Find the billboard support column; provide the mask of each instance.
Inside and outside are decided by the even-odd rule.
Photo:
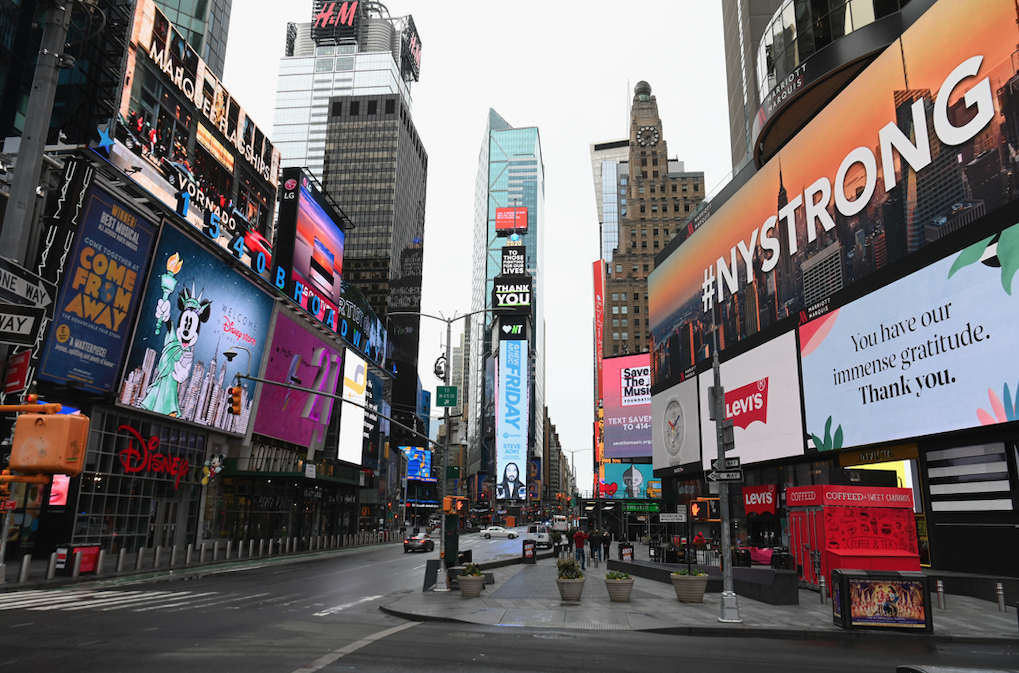
[[[723,481],[719,485],[721,529],[721,545],[723,580],[723,588],[721,604],[721,613],[717,621],[725,623],[741,623],[738,607],[737,597],[733,589],[731,542],[731,520],[729,504],[729,488],[727,483]],[[712,310],[712,323],[713,345],[712,349],[713,397],[714,416],[716,433],[717,456],[721,464],[725,465],[724,427],[726,411],[725,413],[724,391],[721,385],[720,366],[718,351],[718,331],[715,322],[714,308]]]

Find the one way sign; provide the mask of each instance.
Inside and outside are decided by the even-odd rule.
[[[56,293],[56,285],[29,271],[13,261],[0,257],[0,299],[19,304],[47,307],[52,303]]]
[[[735,458],[715,459],[711,461],[711,466],[713,470],[730,470],[739,469],[741,466],[740,458],[736,457]]]
[[[715,470],[709,473],[706,478],[710,481],[715,482],[742,482],[744,478],[742,469],[735,470],[719,471]]]
[[[0,304],[0,343],[5,343],[19,345],[31,345],[35,343],[45,312],[44,307],[10,304]]]

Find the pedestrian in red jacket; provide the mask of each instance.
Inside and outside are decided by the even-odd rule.
[[[586,570],[586,560],[584,552],[585,544],[589,537],[587,533],[582,530],[578,530],[573,537],[574,537],[575,551],[576,558],[581,564],[583,570]]]

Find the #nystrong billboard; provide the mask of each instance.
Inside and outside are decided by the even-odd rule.
[[[155,240],[156,227],[123,203],[106,192],[94,187],[86,199],[80,226],[63,277],[50,337],[44,344],[38,374],[39,378],[60,383],[75,381],[85,390],[98,393],[112,391],[116,385],[119,366],[129,340],[133,319],[139,303],[147,270],[148,258]]]
[[[125,405],[239,434],[246,432],[255,386],[243,382],[244,398],[242,415],[232,415],[226,412],[230,405],[227,389],[233,385],[235,375],[258,370],[266,343],[274,301],[251,282],[168,222],[164,223],[146,284],[118,401]],[[223,354],[235,345],[239,354],[230,361]]]
[[[1019,265],[1019,224],[1014,226],[808,323],[799,328],[807,429],[811,448],[823,451],[1018,420],[1019,382],[1019,339],[1014,324],[1019,311],[1019,300],[1012,284]]]
[[[605,359],[603,365],[605,379],[603,387],[604,433],[604,458],[631,458],[652,456],[652,424],[650,359],[647,353]]]
[[[326,396],[336,393],[342,370],[342,356],[338,349],[318,338],[281,312],[277,317],[264,378],[284,384],[301,386],[321,391],[323,396],[280,386],[263,384],[254,426],[255,433],[273,437],[305,447],[321,447],[334,404],[333,398]]]
[[[854,283],[1016,199],[1012,156],[1019,150],[1019,95],[1019,64],[1015,59],[1015,4],[1010,0],[986,0],[976,5],[964,0],[938,0],[731,197],[716,208],[707,222],[657,264],[649,279],[654,386],[674,384],[691,365],[710,356],[711,322],[708,312],[718,304],[725,348],[803,310],[809,320],[835,290]],[[834,282],[833,268],[842,271]]]
[[[526,500],[527,448],[529,409],[527,341],[501,341],[496,386],[498,392],[496,401],[497,499]]]
[[[804,447],[796,353],[795,333],[790,332],[721,364],[720,375],[725,394],[725,418],[733,421],[735,446],[725,457],[738,457],[745,464],[804,454]],[[702,454],[702,465],[707,471],[712,460],[717,458],[715,422],[709,419],[710,400],[707,392],[713,381],[712,371],[699,375],[701,432],[705,444]]]

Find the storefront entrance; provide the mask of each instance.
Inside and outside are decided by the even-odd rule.
[[[180,500],[152,499],[150,506],[150,515],[148,536],[146,547],[153,548],[157,546],[169,547],[183,542],[179,539],[179,532],[178,525],[180,505]]]

